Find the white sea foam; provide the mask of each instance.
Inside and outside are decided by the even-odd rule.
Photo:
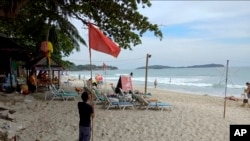
[[[229,68],[228,82],[227,87],[225,83],[226,77],[224,72],[223,74],[223,68],[219,68],[222,71],[218,71],[218,68],[192,68],[172,69],[160,69],[154,70],[150,69],[148,72],[147,83],[148,87],[153,87],[153,83],[156,78],[159,85],[157,87],[159,88],[178,91],[183,91],[187,92],[188,91],[194,93],[204,93],[214,95],[223,95],[226,87],[229,95],[240,95],[243,91],[245,87],[245,83],[250,80],[250,67],[246,68],[242,68]],[[118,82],[120,75],[128,75],[133,71],[132,84],[137,85],[145,86],[145,70],[139,70],[107,70],[106,72],[100,71],[93,71],[92,74],[94,75],[97,73],[104,75],[104,80],[108,82]],[[90,78],[90,71],[78,71],[76,72],[68,72],[69,76],[73,76],[78,78],[80,74],[82,80],[84,76],[86,79]]]

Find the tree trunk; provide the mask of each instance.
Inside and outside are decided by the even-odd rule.
[[[19,14],[19,10],[24,7],[28,4],[29,0],[7,0],[9,1],[8,4],[4,5],[5,6],[0,7],[0,16],[1,20],[3,17],[3,19],[14,18]]]

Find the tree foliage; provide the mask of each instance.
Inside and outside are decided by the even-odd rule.
[[[55,51],[52,56],[59,60],[64,56],[69,56],[73,50],[80,51],[80,44],[86,45],[85,41],[79,34],[75,26],[71,22],[72,19],[76,19],[81,21],[83,26],[90,22],[99,27],[105,34],[116,42],[121,48],[133,50],[131,46],[135,46],[141,44],[141,38],[145,32],[149,31],[154,32],[154,35],[162,40],[162,34],[157,25],[149,22],[147,17],[141,15],[138,11],[138,6],[145,8],[151,6],[150,0],[0,0],[0,32],[10,37],[14,37],[20,39],[20,44],[28,47],[38,53],[41,41],[49,39],[53,45]]]

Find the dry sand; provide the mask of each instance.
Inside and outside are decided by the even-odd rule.
[[[245,107],[241,107],[242,101],[235,101],[227,100],[226,113],[226,117],[223,119],[224,103],[224,99],[220,97],[215,97],[203,95],[193,95],[160,90],[156,88],[149,88],[148,92],[152,93],[152,97],[165,101],[173,105],[172,111],[166,110],[165,111],[151,110],[146,111],[141,109],[127,109],[123,111],[118,109],[105,110],[101,105],[96,105],[95,112],[96,112],[96,116],[94,120],[93,137],[93,141],[180,141],[229,141],[229,128],[231,124],[250,124],[250,108]],[[80,97],[76,100],[63,101],[59,100],[50,101],[49,99],[44,100],[45,93],[49,94],[49,91],[46,92],[38,92],[32,95],[24,96],[16,93],[7,95],[3,94],[0,95],[0,106],[4,106],[17,111],[13,115],[15,119],[14,122],[0,119],[1,126],[8,125],[9,131],[9,135],[17,135],[18,141],[33,141],[37,140],[42,141],[78,141],[78,128],[79,118],[77,106],[77,102],[80,101]],[[74,91],[74,86],[83,86],[83,82],[78,80],[71,81],[71,86],[61,86],[65,89]],[[110,94],[112,92],[109,85],[106,85]],[[135,89],[143,91],[143,88],[137,87],[135,85]]]

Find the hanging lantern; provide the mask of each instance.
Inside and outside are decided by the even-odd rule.
[[[40,50],[44,53],[44,57],[45,56],[47,61],[47,65],[49,69],[49,74],[48,72],[49,78],[52,84],[51,71],[51,65],[50,67],[51,63],[51,53],[53,53],[53,46],[51,42],[49,41],[43,41],[41,44]]]
[[[48,57],[51,57],[51,53],[53,53],[53,46],[51,42],[48,42]]]
[[[51,53],[53,53],[53,46],[51,42],[47,41],[43,41],[41,44],[40,50],[45,53],[46,58],[47,57],[51,57]]]
[[[40,50],[43,52],[47,52],[48,50],[48,43],[47,42],[49,41],[43,41],[41,44]]]

